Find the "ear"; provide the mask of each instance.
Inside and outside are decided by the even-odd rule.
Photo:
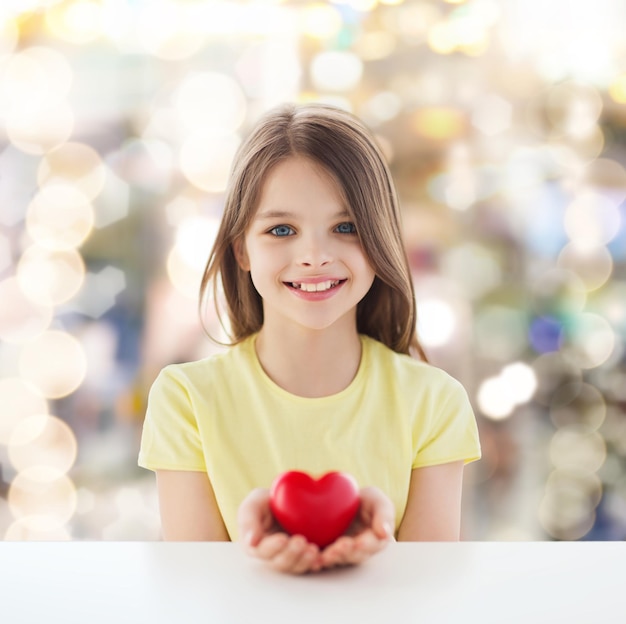
[[[241,237],[233,241],[232,245],[235,258],[238,264],[243,271],[250,271],[250,266],[248,256],[245,247],[245,240]]]

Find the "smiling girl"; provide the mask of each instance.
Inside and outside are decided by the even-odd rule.
[[[460,535],[463,465],[481,457],[476,423],[467,395],[459,383],[442,370],[427,363],[415,332],[416,308],[411,275],[402,242],[400,212],[390,172],[369,131],[353,115],[328,105],[285,105],[266,114],[240,148],[234,163],[221,224],[201,282],[201,304],[223,289],[232,340],[229,351],[202,360],[165,367],[151,388],[138,463],[156,472],[164,539],[178,540],[244,540],[248,552],[281,571],[297,573],[362,562],[395,537],[399,540],[458,540]],[[277,475],[291,469],[318,475],[335,469],[351,473],[360,485],[361,509],[350,531],[322,551],[299,536],[288,536],[280,530],[269,510],[269,486]]]

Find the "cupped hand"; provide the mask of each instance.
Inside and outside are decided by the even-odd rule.
[[[242,502],[238,511],[238,527],[246,552],[252,556],[265,561],[272,569],[282,572],[296,574],[302,574],[318,570],[322,568],[319,546],[308,542],[303,536],[298,535],[290,536],[283,531],[273,516],[270,509],[270,494],[268,489],[254,489]]]
[[[321,567],[327,568],[360,564],[384,548],[389,542],[394,540],[393,531],[395,524],[395,509],[392,502],[380,489],[373,487],[368,487],[360,490],[360,507],[354,520],[346,533],[324,549],[321,553]]]
[[[301,535],[290,536],[285,533],[272,515],[270,508],[270,495],[268,489],[255,489],[241,503],[238,513],[239,532],[242,537],[245,549],[248,554],[264,561],[273,569],[284,573],[301,574],[318,571],[322,569],[360,564],[384,548],[388,542],[393,540],[393,528],[395,524],[395,509],[389,498],[380,490],[374,487],[360,489],[360,507],[354,520],[346,533],[322,551],[314,544],[310,543]]]

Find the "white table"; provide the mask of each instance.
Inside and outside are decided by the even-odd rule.
[[[0,542],[0,622],[8,624],[125,624],[254,624],[258,622],[330,624],[336,622],[424,623],[537,624],[626,624],[626,543],[419,543],[393,544],[360,567],[296,577],[275,573],[243,553],[239,545],[227,543],[87,542],[56,543]]]

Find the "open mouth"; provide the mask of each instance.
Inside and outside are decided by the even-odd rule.
[[[300,290],[307,292],[323,292],[331,289],[336,287],[346,281],[345,279],[341,280],[329,280],[316,283],[285,282],[289,286],[295,289]]]

